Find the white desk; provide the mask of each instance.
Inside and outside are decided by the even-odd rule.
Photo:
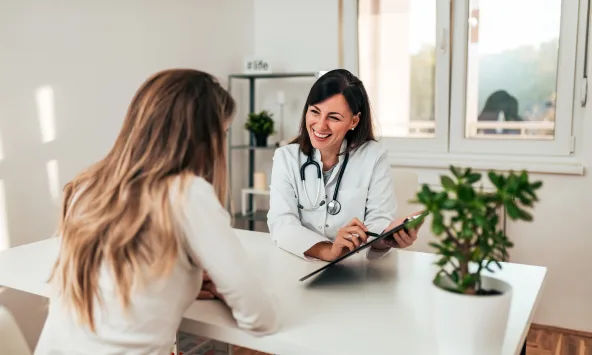
[[[363,253],[344,261],[342,266],[326,271],[304,282],[298,282],[299,278],[321,266],[321,262],[307,262],[276,248],[268,234],[238,230],[239,237],[264,279],[280,300],[282,323],[281,330],[273,335],[260,338],[252,337],[238,330],[228,310],[218,301],[196,301],[187,311],[181,326],[182,330],[214,339],[266,352],[284,355],[295,354],[303,355],[324,354],[354,355],[367,354],[434,354],[430,329],[429,296],[431,281],[435,271],[433,254],[396,250],[383,259],[372,261],[365,260]],[[57,251],[57,239],[50,239],[0,252],[0,285],[47,297],[49,289],[46,281]],[[546,273],[546,268],[515,264],[505,264],[497,276],[509,282],[513,288],[513,297],[503,354],[520,354]]]

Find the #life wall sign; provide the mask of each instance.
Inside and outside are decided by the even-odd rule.
[[[244,74],[272,74],[271,64],[267,60],[259,58],[244,58],[243,69]]]

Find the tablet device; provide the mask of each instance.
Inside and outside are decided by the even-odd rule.
[[[374,243],[382,239],[392,236],[393,234],[406,227],[406,224],[410,221],[424,216],[428,214],[428,212],[423,212],[423,213],[413,216],[407,218],[399,225],[390,230],[386,231],[379,235],[372,233],[367,233],[368,236],[375,236],[375,239],[362,245],[355,249],[343,255],[320,268],[305,276],[298,281],[303,281],[328,268],[347,258],[352,255],[357,253],[369,247]]]

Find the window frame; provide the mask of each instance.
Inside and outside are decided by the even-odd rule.
[[[581,144],[581,126],[583,122],[587,92],[587,79],[585,63],[587,59],[588,21],[589,0],[562,1],[562,7],[557,89],[557,105],[555,139],[548,141],[522,141],[507,139],[496,141],[465,138],[465,118],[466,52],[468,45],[468,17],[469,5],[467,0],[437,1],[437,28],[436,53],[437,57],[436,78],[448,77],[435,87],[436,107],[436,138],[380,137],[381,142],[388,148],[392,165],[431,168],[444,168],[452,164],[464,165],[471,164],[482,169],[495,169],[502,170],[524,168],[535,172],[583,175]],[[340,26],[343,31],[341,38],[345,44],[340,63],[350,63],[346,67],[358,76],[358,12],[359,0],[341,0],[343,11],[349,13],[349,17],[344,19]],[[467,19],[466,26],[455,26],[450,19],[460,15]],[[439,112],[443,112],[442,105],[447,108],[444,120]],[[559,93],[569,96],[560,100]],[[439,50],[444,43],[444,54]],[[444,90],[447,81],[450,90]],[[467,40],[459,41],[452,38],[463,38]],[[465,56],[457,55],[464,52]]]
[[[574,151],[572,143],[572,124],[577,103],[576,86],[576,63],[578,59],[577,43],[580,19],[578,11],[579,1],[567,0],[561,0],[561,14],[556,89],[557,95],[554,139],[548,140],[492,139],[470,138],[465,137],[466,113],[466,87],[468,62],[469,0],[453,0],[454,17],[466,19],[465,25],[455,26],[453,30],[453,38],[459,38],[453,41],[452,55],[453,59],[451,73],[452,71],[450,110],[450,153],[496,154],[500,155],[513,154],[519,154],[525,156],[570,156]]]

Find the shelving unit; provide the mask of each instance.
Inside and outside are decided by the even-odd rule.
[[[228,84],[228,91],[232,93],[232,79],[246,79],[249,83],[249,113],[255,113],[255,81],[259,79],[305,78],[310,77],[315,78],[319,76],[317,72],[300,72],[296,73],[282,73],[260,74],[235,74],[229,75]],[[253,136],[249,134],[249,143],[233,145],[232,141],[231,126],[228,136],[228,161],[229,181],[232,181],[232,152],[238,150],[248,150],[248,184],[247,188],[253,188],[254,181],[255,155],[255,150],[272,151],[277,148],[274,144],[266,147],[259,147],[255,146],[255,141]],[[249,230],[254,230],[254,223],[257,221],[266,221],[266,212],[262,211],[255,211],[255,213],[245,216],[241,213],[234,214],[235,220],[247,220]],[[248,210],[252,212],[253,206],[253,195],[249,193],[248,200]]]

